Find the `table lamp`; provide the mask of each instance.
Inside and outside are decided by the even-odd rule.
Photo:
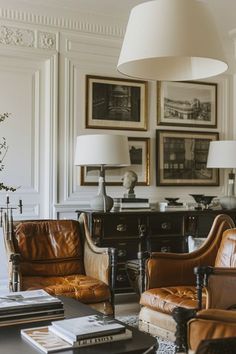
[[[219,198],[221,204],[224,209],[232,209],[236,208],[235,185],[235,175],[232,169],[236,168],[236,140],[226,140],[224,141],[214,141],[210,142],[207,164],[207,168],[220,168],[231,169],[231,170],[228,176],[227,196],[221,197]]]
[[[205,1],[189,0],[155,0],[153,1],[143,2],[132,9],[127,26],[117,68],[119,72],[132,77],[145,79],[171,81],[194,80],[209,77],[220,74],[228,68],[220,42],[215,23]]]
[[[94,135],[81,135],[77,137],[74,165],[87,166],[100,166],[100,171],[98,183],[99,187],[97,196],[92,199],[90,203],[91,208],[96,211],[110,211],[113,205],[113,199],[106,194],[105,177],[105,168],[108,166],[126,166],[130,165],[130,159],[128,143],[128,139],[127,136],[107,134],[98,134]]]

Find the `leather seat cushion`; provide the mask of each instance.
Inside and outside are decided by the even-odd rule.
[[[236,313],[232,311],[229,311],[214,309],[210,310],[205,310],[201,311],[197,314],[197,318],[192,319],[188,324],[188,335],[189,349],[196,350],[199,344],[202,340],[209,339],[220,338],[235,337],[236,329]]]
[[[69,275],[71,276],[57,277],[24,277],[22,280],[22,290],[43,289],[52,295],[59,295],[68,296],[72,298],[76,299],[84,303],[95,303],[108,300],[110,299],[110,292],[109,288],[106,284],[101,281],[85,275]]]
[[[151,289],[146,291],[141,295],[140,304],[156,311],[159,311],[163,313],[171,314],[174,308],[178,306],[186,308],[197,308],[197,294],[195,286],[179,286],[177,287],[169,287],[157,288]],[[203,292],[203,308],[205,308],[206,299],[205,292]]]
[[[35,275],[40,276],[52,276],[69,275],[77,273],[84,274],[83,255],[83,249],[80,234],[81,234],[78,221],[73,220],[43,220],[39,221],[28,221],[17,224],[15,228],[16,246],[16,253],[21,254],[21,269],[22,275],[29,276]]]

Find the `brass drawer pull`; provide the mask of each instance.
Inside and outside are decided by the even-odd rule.
[[[116,226],[116,230],[120,232],[125,232],[127,229],[127,225],[125,224],[119,224]]]
[[[170,230],[171,228],[171,224],[168,222],[164,222],[161,224],[161,228],[164,230]]]
[[[118,252],[118,257],[125,257],[127,255],[127,251],[123,249],[119,249]]]
[[[126,276],[121,274],[117,275],[117,278],[116,278],[118,282],[122,282],[126,280]]]

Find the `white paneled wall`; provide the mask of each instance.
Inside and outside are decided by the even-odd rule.
[[[87,206],[90,197],[96,192],[96,187],[85,187],[80,185],[79,168],[73,165],[75,138],[78,134],[96,133],[100,130],[85,128],[85,78],[87,74],[114,77],[122,77],[116,70],[116,66],[124,32],[125,23],[111,21],[108,17],[83,16],[80,12],[78,20],[69,21],[62,13],[60,17],[37,16],[32,13],[0,10],[0,112],[12,112],[11,118],[0,124],[0,137],[5,136],[10,146],[5,163],[6,167],[0,174],[0,181],[20,187],[16,192],[10,194],[11,202],[16,203],[20,197],[23,201],[23,218],[48,218],[53,217],[76,218],[75,210]],[[152,202],[163,200],[165,196],[178,197],[186,201],[190,201],[189,193],[203,193],[219,195],[224,193],[223,178],[220,187],[156,187],[155,138],[157,126],[156,121],[157,109],[156,82],[148,82],[148,128],[147,132],[129,131],[116,131],[118,133],[133,137],[151,137],[151,143],[151,185],[147,187],[136,187],[136,194],[141,197],[149,197]],[[222,138],[232,138],[235,127],[232,117],[234,113],[232,92],[235,82],[229,74],[209,80],[218,83],[218,128],[210,131],[219,131]],[[2,240],[0,246],[0,284],[5,284],[7,276]],[[121,196],[124,191],[122,187],[108,187],[109,194],[113,196]],[[6,193],[0,192],[0,205],[4,205]],[[106,134],[112,131],[106,130]]]

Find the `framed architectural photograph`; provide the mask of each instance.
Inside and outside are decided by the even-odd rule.
[[[160,125],[185,126],[215,128],[217,127],[217,84],[213,83],[195,82],[157,82],[157,124]]]
[[[110,129],[131,130],[147,130],[147,104],[146,100],[147,94],[147,82],[143,81],[104,77],[86,75],[86,128]]]
[[[218,133],[193,132],[183,131],[157,130],[156,135],[156,149],[157,169],[156,173],[158,186],[185,186],[189,185],[196,186],[219,186],[219,169],[211,169],[206,167],[210,140],[211,141],[218,140]]]
[[[126,167],[106,167],[106,185],[122,185],[122,179],[125,172],[131,170],[137,173],[138,179],[137,185],[150,185],[150,138],[142,138],[132,137],[128,138],[131,163],[131,165]],[[97,185],[98,177],[98,166],[88,166],[86,167],[81,167],[81,175],[80,179],[81,181],[81,185]]]

